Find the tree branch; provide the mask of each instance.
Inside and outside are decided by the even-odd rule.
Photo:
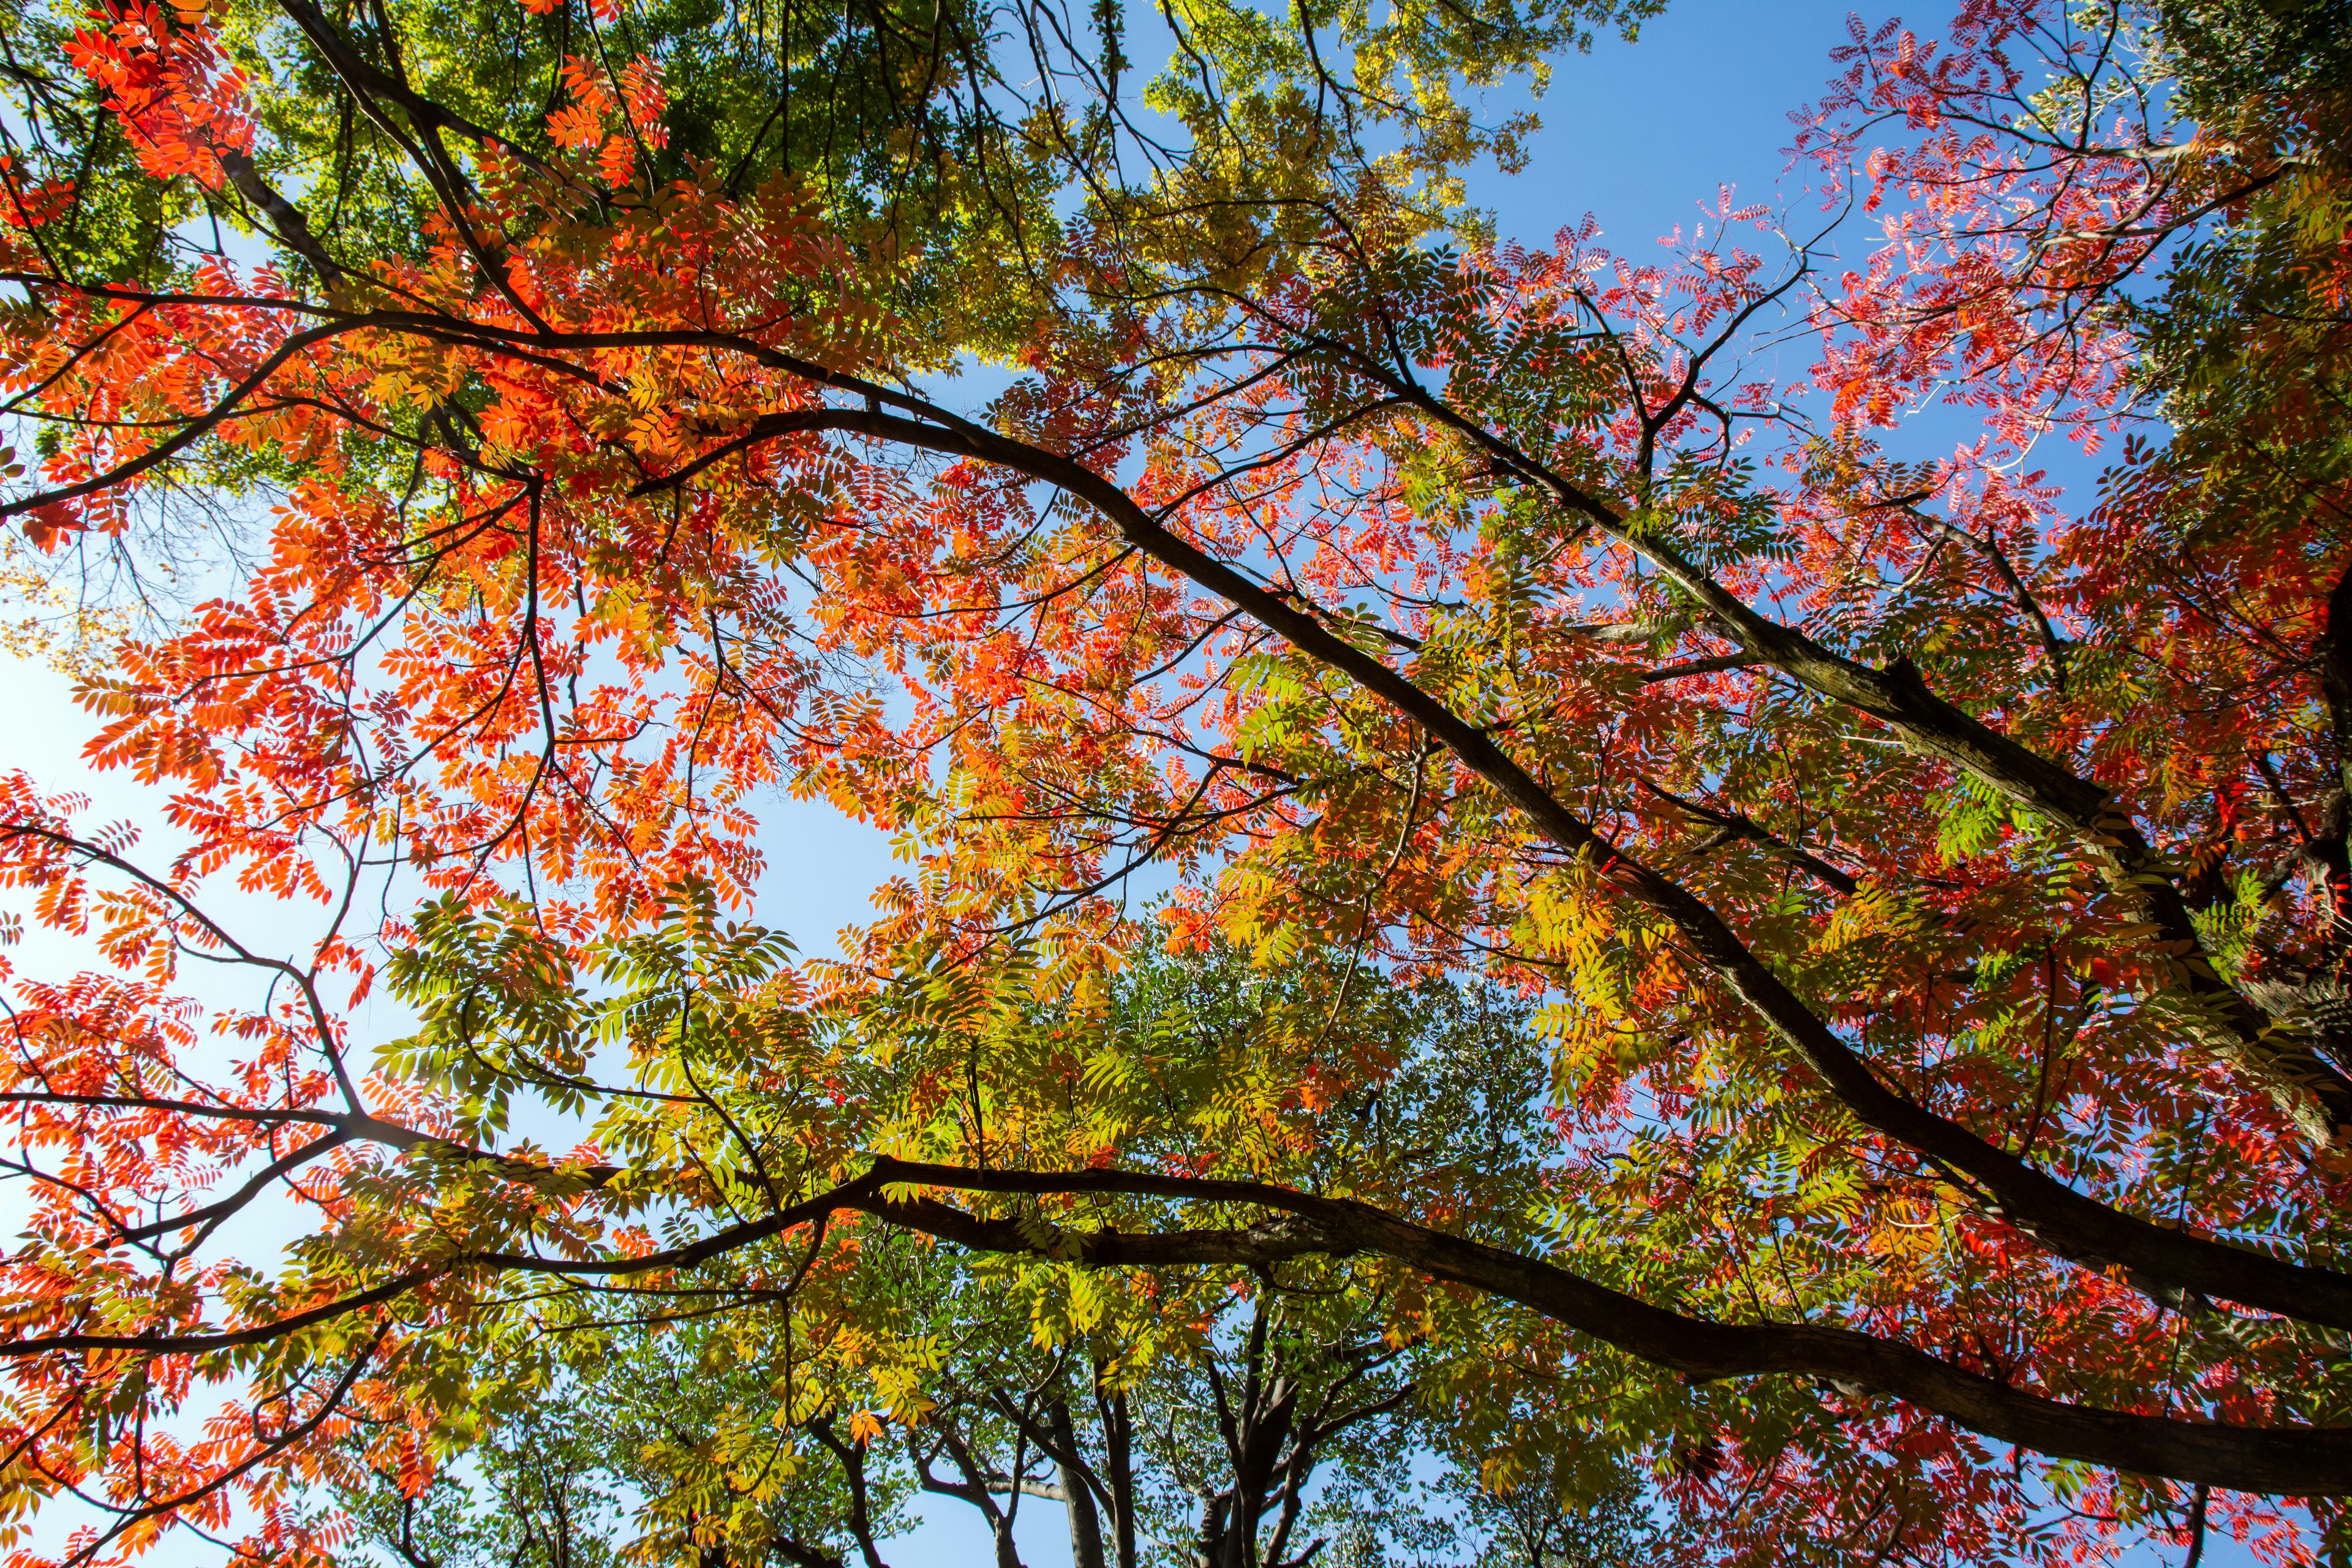
[[[1327,627],[1319,618],[1163,527],[1110,479],[1066,458],[959,420],[936,425],[877,410],[833,409],[829,426],[920,448],[973,458],[1055,485],[1098,510],[1130,545],[1237,606],[1300,649],[1390,702],[1501,794],[1559,847],[1588,865],[1612,888],[1669,919],[1696,957],[1811,1065],[1836,1098],[1869,1127],[1924,1155],[1971,1175],[1995,1195],[2007,1220],[2061,1256],[2095,1268],[2117,1262],[2185,1289],[2318,1323],[2352,1329],[2352,1277],[2181,1234],[2108,1207],[1892,1089],[1701,899],[1624,853],[1550,794],[1488,734],[1397,671]],[[2032,771],[2106,797],[2009,741],[1982,731]],[[1822,652],[1818,658],[1888,688],[1892,678]],[[1955,713],[1913,679],[1905,689],[1918,704]],[[1714,595],[1751,621],[1769,626],[1717,587]],[[2178,905],[2179,891],[2167,880],[2159,889]]]
[[[1500,1297],[1696,1381],[1770,1374],[1841,1380],[1910,1402],[1984,1435],[2042,1453],[2136,1472],[2272,1495],[2318,1496],[2352,1494],[2352,1428],[2200,1423],[2072,1405],[1954,1366],[1910,1346],[1847,1330],[1804,1325],[1723,1325],[1658,1308],[1534,1258],[1435,1231],[1353,1200],[1309,1195],[1266,1184],[1099,1171],[1056,1173],[982,1171],[879,1158],[865,1177],[838,1190],[839,1201],[891,1224],[982,1251],[1053,1257],[1097,1267],[1158,1267],[1177,1261],[1257,1266],[1309,1254],[1386,1256],[1428,1275]],[[887,1197],[887,1189],[913,1185],[1001,1194],[1137,1195],[1273,1208],[1280,1216],[1237,1230],[1058,1232],[1039,1246],[1034,1223],[980,1216],[924,1196]]]

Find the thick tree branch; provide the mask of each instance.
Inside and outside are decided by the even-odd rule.
[[[420,94],[362,58],[329,18],[308,0],[278,0],[278,6],[320,52],[333,71],[352,91],[396,106],[418,131],[447,131],[460,136],[482,150],[509,155],[541,172],[548,169],[544,162],[505,139]]]
[[[1907,1345],[1848,1330],[1807,1325],[1718,1323],[1655,1307],[1540,1259],[1415,1225],[1364,1203],[1301,1193],[1270,1184],[1099,1170],[1070,1173],[974,1170],[879,1158],[862,1175],[772,1215],[656,1255],[579,1262],[494,1253],[464,1254],[273,1323],[209,1336],[68,1334],[0,1344],[0,1357],[88,1349],[194,1354],[259,1343],[390,1300],[444,1272],[483,1267],[552,1275],[654,1275],[694,1268],[835,1212],[849,1211],[974,1250],[1043,1257],[1088,1267],[1157,1268],[1233,1266],[1261,1268],[1302,1257],[1370,1254],[1518,1304],[1659,1366],[1700,1380],[1780,1373],[1834,1381],[1906,1401],[1996,1439],[2061,1458],[2241,1490],[2304,1497],[2352,1493],[2352,1429],[2201,1423],[2074,1405],[1970,1372]],[[1007,1195],[1130,1196],[1258,1208],[1271,1214],[1243,1227],[1084,1231],[973,1213],[923,1194],[925,1188]]]
[[[1888,725],[1918,752],[1959,769],[2063,828],[2081,844],[2114,896],[2158,928],[2171,980],[2185,994],[2195,1032],[2273,1095],[2308,1137],[2325,1147],[2352,1137],[2352,1079],[2326,1062],[2304,1042],[2280,1038],[2259,1009],[2215,973],[2169,866],[2105,790],[1993,729],[1930,691],[1906,659],[1881,670],[1838,655],[1803,633],[1763,616],[1680,552],[1659,531],[1632,529],[1618,510],[1414,384],[1335,344],[1354,370],[1480,447],[1502,472],[1516,476],[1645,559],[1716,618],[1754,659],[1769,665],[1820,693]]]
[[[1612,888],[1669,919],[1691,952],[1814,1068],[1838,1100],[1871,1128],[1930,1159],[1966,1173],[1994,1194],[2005,1217],[2060,1255],[2094,1268],[2116,1262],[2184,1289],[2317,1323],[2352,1329],[2352,1275],[2296,1264],[2159,1226],[2088,1198],[1971,1131],[1894,1091],[1696,894],[1626,855],[1550,794],[1488,734],[1372,655],[1331,631],[1318,617],[1167,529],[1111,480],[1071,459],[961,421],[935,424],[870,409],[833,409],[829,426],[908,446],[976,458],[1053,484],[1097,509],[1131,546],[1242,609],[1303,651],[1392,704],[1524,814],[1555,845],[1592,868]],[[1994,737],[2043,774],[2067,777],[2012,742]],[[790,416],[802,429],[813,424],[806,411]],[[1938,702],[1914,681],[1911,688],[1924,703]]]
[[[1696,1381],[1778,1373],[1841,1381],[1907,1401],[1991,1437],[2050,1455],[2151,1475],[2275,1495],[2352,1494],[2352,1428],[2257,1427],[2186,1421],[2067,1404],[1953,1365],[1910,1346],[1840,1328],[1720,1324],[1654,1307],[1538,1258],[1416,1226],[1366,1204],[1299,1193],[1267,1184],[1098,1171],[1052,1173],[980,1171],[884,1159],[833,1196],[844,1206],[977,1250],[1051,1257],[1097,1267],[1161,1267],[1179,1262],[1259,1267],[1306,1255],[1373,1254],[1529,1308],[1552,1320]],[[1041,1237],[1036,1221],[983,1217],[925,1196],[889,1194],[909,1185],[1000,1194],[1139,1196],[1271,1208],[1280,1216],[1237,1229],[1156,1232],[1057,1231]]]
[[[300,209],[278,192],[261,174],[248,155],[231,150],[220,155],[220,163],[231,184],[264,216],[279,240],[315,268],[325,284],[332,285],[349,277],[347,271],[328,254]]]
[[[214,1333],[176,1335],[169,1333],[131,1334],[71,1333],[0,1341],[0,1360],[52,1352],[92,1351],[135,1351],[159,1354],[202,1354],[270,1342],[307,1328],[389,1301],[448,1270],[445,1266],[415,1268],[373,1287],[270,1322]]]

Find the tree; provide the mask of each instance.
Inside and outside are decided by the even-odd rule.
[[[350,1515],[357,1540],[380,1552],[384,1561],[409,1568],[607,1568],[614,1563],[615,1497],[605,1489],[604,1434],[593,1426],[569,1422],[555,1409],[531,1409],[471,1452],[479,1475],[473,1485],[446,1470],[403,1479],[359,1467],[338,1492],[337,1502]]]
[[[2214,1516],[2304,1555],[2342,1524],[2346,1178],[2352,1079],[2334,1016],[2347,784],[2330,608],[2346,569],[2337,508],[2340,107],[2295,28],[2253,26],[2280,65],[2178,96],[2261,136],[2173,124],[2158,83],[2215,11],[1981,4],[1940,40],[1860,29],[1800,143],[1883,226],[1883,244],[1832,279],[1827,247],[1729,200],[1656,267],[1607,256],[1574,228],[1546,248],[1486,244],[1448,183],[1465,159],[1514,148],[1456,108],[1458,89],[1533,63],[1611,10],[1186,12],[1154,103],[1174,132],[1106,114],[1039,261],[973,300],[919,286],[928,259],[847,244],[839,193],[785,167],[755,186],[666,168],[659,62],[572,59],[543,151],[474,131],[323,34],[317,60],[409,156],[428,245],[272,272],[220,258],[102,284],[47,231],[77,209],[55,179],[13,174],[8,343],[18,415],[55,433],[5,512],[45,547],[135,530],[140,502],[175,472],[283,483],[250,573],[89,683],[96,756],[166,787],[185,852],[153,868],[21,779],[6,796],[8,878],[113,967],[18,984],[16,1086],[37,1226],[10,1267],[19,1487],[105,1489],[126,1551],[170,1519],[217,1527],[237,1486],[277,1554],[326,1549],[281,1501],[359,1419],[386,1423],[369,1457],[453,1443],[486,1346],[617,1290],[791,1334],[884,1227],[1120,1280],[1350,1257],[1381,1281],[1390,1335],[1482,1346],[1521,1376],[1454,1389],[1450,1445],[1520,1461],[1527,1410],[1646,1458],[1694,1555],[1902,1559],[2104,1552],[2134,1528],[2196,1537]],[[1472,969],[1542,995],[1564,1151],[1531,1210],[1502,1205],[1476,1162],[1402,1158],[1360,1132],[1404,1061],[1379,1004],[1392,986]],[[123,13],[72,46],[153,180],[219,190],[267,139],[208,14]],[[780,939],[723,920],[757,877],[755,794],[782,781],[901,834],[913,867],[844,966],[793,965]],[[1163,1121],[1152,1049],[1120,1035],[1110,977],[1146,943],[1237,944],[1302,990],[1184,1098],[1218,1116]],[[2179,442],[2136,426],[2102,503],[2076,515],[2032,462],[2055,434],[2089,447],[2168,395]],[[943,405],[920,373],[990,338],[966,317],[1020,321],[1017,381],[977,419]],[[202,1250],[281,1183],[316,1222],[274,1276]],[[320,935],[283,962],[209,910],[224,879],[320,909]],[[2296,364],[2251,443],[2193,407],[2204,366]],[[190,951],[249,967],[273,989],[201,1036],[173,980]],[[421,1020],[368,1071],[330,987],[383,975]],[[194,1445],[149,1432],[203,1380],[233,1384],[248,1417]],[[1909,450],[1913,409],[1947,397],[1983,423],[1946,457]],[[247,194],[290,256],[318,245],[307,204]],[[1146,865],[1176,883],[1165,918],[1137,919],[1118,893]],[[538,1106],[591,1124],[567,1155],[519,1135]],[[1792,332],[1820,345],[1801,376],[1759,369]]]
[[[1555,1476],[1546,1475],[1501,1492],[1473,1485],[1461,1489],[1465,1506],[1471,1518],[1486,1526],[1488,1560],[1498,1558],[1526,1568],[1597,1568],[1642,1561],[1651,1548],[1652,1525],[1645,1516],[1642,1493],[1631,1477],[1616,1477],[1609,1489],[1590,1500]]]
[[[1405,1462],[1443,1431],[1416,1397],[1425,1381],[1490,1378],[1475,1342],[1459,1334],[1399,1342],[1387,1334],[1389,1280],[1355,1264],[1305,1259],[1255,1275],[1213,1268],[1165,1271],[1138,1290],[1018,1256],[969,1255],[887,1233],[863,1239],[856,1262],[789,1319],[631,1318],[642,1298],[605,1300],[508,1352],[539,1393],[517,1421],[492,1429],[476,1484],[445,1469],[414,1498],[399,1476],[359,1468],[352,1511],[388,1560],[441,1564],[584,1563],[634,1535],[627,1551],[822,1563],[879,1563],[903,1501],[920,1489],[977,1511],[1007,1568],[1023,1562],[1013,1529],[1025,1506],[1059,1505],[1076,1564],[1294,1564],[1389,1549],[1472,1548],[1471,1562],[1517,1554],[1542,1568],[1579,1534],[1584,1495],[1598,1487],[1614,1534],[1595,1542],[1622,1547],[1632,1478],[1602,1452],[1581,1454],[1583,1475],[1554,1453],[1539,1480],[1452,1479],[1453,1510],[1430,1505]],[[1498,994],[1457,996],[1433,984],[1384,1007],[1379,1032],[1408,1058],[1381,1090],[1383,1137],[1426,1152],[1483,1122],[1490,1135],[1475,1179],[1491,1191],[1533,1200],[1554,1131],[1540,1110],[1543,1070],[1520,1008]],[[1231,1089],[1215,1059],[1247,1048],[1287,987],[1228,956],[1149,959],[1121,979],[1111,1007],[1119,1037],[1155,1042],[1163,1124],[1217,1119],[1221,1108],[1184,1093]],[[610,1500],[633,1493],[646,1500],[635,1525],[614,1519]]]

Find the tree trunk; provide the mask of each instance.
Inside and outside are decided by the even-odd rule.
[[[1104,1364],[1097,1358],[1095,1367],[1097,1405],[1104,1435],[1105,1480],[1111,1495],[1111,1544],[1115,1557],[1114,1568],[1139,1568],[1136,1534],[1131,1416],[1124,1391],[1103,1391]]]
[[[1066,1401],[1056,1397],[1050,1405],[1048,1414],[1058,1458],[1058,1477],[1066,1499],[1074,1568],[1106,1568],[1102,1529],[1094,1494],[1083,1473],[1067,1461],[1078,1453],[1075,1429]]]

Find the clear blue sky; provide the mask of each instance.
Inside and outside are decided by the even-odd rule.
[[[1666,14],[1643,24],[1639,43],[1628,45],[1612,34],[1597,38],[1591,55],[1560,61],[1549,92],[1535,105],[1543,123],[1529,168],[1517,176],[1490,175],[1472,184],[1473,199],[1497,211],[1502,234],[1536,241],[1592,212],[1610,248],[1630,255],[1679,224],[1688,228],[1700,201],[1712,202],[1718,185],[1727,184],[1745,197],[1766,198],[1779,184],[1791,130],[1787,116],[1814,98],[1832,73],[1829,51],[1844,40],[1849,5],[1823,0],[1670,0]],[[1923,29],[1943,22],[1945,5],[1916,13]],[[1864,20],[1875,24],[1888,13],[1868,12]]]

